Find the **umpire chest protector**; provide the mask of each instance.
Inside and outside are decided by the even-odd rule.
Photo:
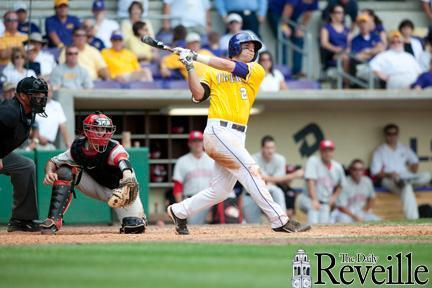
[[[119,144],[111,139],[109,142],[107,148],[104,152],[93,155],[89,155],[84,152],[86,142],[86,138],[79,138],[74,141],[71,146],[70,150],[73,160],[99,184],[105,187],[112,189],[118,188],[120,179],[123,177],[122,173],[118,167],[109,165],[108,162],[112,150]]]

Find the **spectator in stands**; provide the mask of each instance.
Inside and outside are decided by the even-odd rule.
[[[290,38],[293,44],[299,48],[303,48],[304,42],[303,35],[304,37],[304,29],[308,24],[314,11],[318,10],[318,0],[287,0],[283,10],[281,21],[283,23],[281,27],[283,33],[286,37]],[[302,54],[294,50],[293,53],[293,62],[292,73],[295,78],[303,77],[304,75],[302,72]],[[296,25],[291,24],[290,21],[291,21]]]
[[[192,1],[186,0],[163,0],[163,15],[168,16],[173,19],[163,19],[163,29],[168,32],[172,27],[176,27],[178,25],[182,25],[186,27],[189,32],[194,32],[203,35],[211,31],[211,25],[210,4],[209,0],[196,0]]]
[[[217,56],[218,57],[223,57],[225,51],[221,49],[220,44],[220,38],[219,33],[215,31],[212,31],[208,33],[207,38],[207,43],[203,48],[208,50],[213,53],[213,55]]]
[[[118,7],[117,13],[118,17],[122,18],[126,18],[129,16],[128,11],[129,8],[132,3],[133,2],[137,0],[118,0]],[[143,11],[142,16],[144,17],[148,16],[149,5],[148,0],[139,0],[143,7]]]
[[[424,12],[428,18],[430,24],[432,21],[432,0],[421,0],[422,2],[422,8]],[[430,27],[429,30],[430,31],[431,31]]]
[[[259,54],[258,64],[261,64],[265,71],[265,76],[261,84],[260,89],[266,92],[276,92],[282,90],[287,89],[284,76],[279,70],[274,68],[273,58],[270,52],[266,51]]]
[[[182,76],[186,79],[188,74],[185,66],[181,63],[177,54],[173,53],[164,57],[163,56],[160,66],[160,72],[163,78],[167,78],[172,76],[172,70],[179,70]],[[201,39],[199,34],[192,32],[187,35],[186,40],[186,48],[196,52],[200,54],[205,55],[212,56],[213,54],[209,51],[205,49],[201,49]],[[202,76],[207,68],[207,66],[203,64],[198,62],[194,62],[195,72],[200,76]]]
[[[3,21],[0,20],[0,36],[3,36],[5,29],[3,22]]]
[[[9,100],[13,98],[15,96],[15,92],[16,88],[17,85],[11,82],[4,82],[2,88],[3,93],[2,94],[0,98],[0,102],[4,100]]]
[[[119,25],[116,21],[106,18],[106,12],[104,0],[93,0],[92,11],[94,17],[95,23],[95,28],[96,32],[95,36],[103,41],[105,47],[109,48],[111,44],[110,39],[111,34],[115,31],[120,29]]]
[[[129,12],[129,17],[128,19],[124,19],[121,24],[121,29],[126,41],[130,38],[134,37],[133,29],[132,28],[133,24],[139,21],[144,21],[143,17],[144,9],[142,3],[138,1],[133,1],[130,6],[128,10]],[[145,22],[150,36],[154,36],[154,33],[153,28],[151,23],[152,22],[147,19]]]
[[[73,45],[79,49],[78,60],[78,64],[87,70],[92,80],[96,80],[98,78],[105,80],[109,78],[109,73],[107,69],[107,66],[100,52],[95,48],[87,44],[87,36],[86,31],[80,27],[75,29],[73,33]],[[60,63],[64,63],[65,59],[65,51],[64,48],[60,56]]]
[[[186,40],[185,40],[188,33],[186,27],[182,25],[179,25],[174,27],[172,35],[172,44],[171,42],[172,47],[186,47]]]
[[[50,77],[50,81],[53,86],[53,89],[56,90],[60,88],[75,89],[88,89],[93,88],[93,83],[91,79],[87,70],[82,67],[78,64],[78,59],[79,49],[75,46],[67,46],[65,49],[66,58],[64,63],[57,66],[53,71]]]
[[[173,194],[177,203],[182,201],[185,198],[190,198],[203,189],[208,188],[214,172],[214,160],[207,155],[204,150],[203,135],[200,131],[190,131],[188,138],[188,142],[189,152],[178,159],[174,168],[173,179],[174,185],[173,190]],[[210,210],[210,207],[193,216],[188,218],[188,224],[205,224],[207,216]]]
[[[18,1],[20,2],[15,2],[13,7],[18,17],[18,31],[24,34],[26,34],[36,32],[40,33],[41,32],[39,27],[34,23],[27,20],[27,4],[24,2]]]
[[[23,43],[27,38],[27,36],[21,33],[17,30],[18,26],[18,18],[16,13],[12,11],[8,11],[4,14],[3,19],[5,26],[5,30],[4,34],[0,38],[0,65],[4,65],[9,63],[13,48],[17,47],[21,48],[23,47]]]
[[[21,80],[26,77],[37,76],[33,70],[25,69],[26,56],[22,48],[13,48],[12,51],[10,62],[3,70],[3,74],[5,77],[7,82],[10,82],[16,84]]]
[[[229,41],[233,35],[241,31],[242,29],[243,21],[240,15],[235,13],[230,13],[225,19],[226,23],[227,33],[221,37],[220,42],[220,48],[225,52],[223,53],[227,54]]]
[[[403,50],[402,36],[399,31],[392,31],[389,36],[390,49],[380,53],[373,58],[370,62],[371,69],[377,77],[386,83],[386,88],[388,89],[409,88],[412,83],[417,79],[417,77],[421,72],[421,68],[413,56]]]
[[[407,19],[401,21],[398,28],[403,38],[404,46],[404,51],[414,56],[414,57],[418,62],[420,59],[421,54],[423,51],[423,46],[420,40],[412,35],[415,28],[414,24],[411,20]]]
[[[125,39],[125,47],[131,51],[137,56],[138,60],[142,63],[150,63],[150,62],[158,59],[159,55],[158,50],[146,44],[145,45],[141,40],[143,36],[150,35],[146,22],[138,21],[133,24],[132,28],[133,32],[133,36]]]
[[[82,26],[81,27],[86,31],[87,39],[87,43],[98,50],[101,51],[106,48],[104,41],[94,35],[96,34],[95,23],[93,19],[87,19],[82,22]]]
[[[276,153],[276,144],[274,138],[269,135],[262,137],[261,144],[261,151],[254,154],[252,156],[259,168],[264,181],[267,183],[267,187],[275,202],[279,204],[282,209],[286,210],[286,205],[285,192],[277,185],[288,183],[295,179],[303,177],[303,170],[298,170],[294,173],[286,174],[286,160],[283,155]],[[262,222],[261,211],[248,192],[246,190],[243,199],[243,207],[244,218],[247,223],[254,224],[258,224]]]
[[[322,140],[319,147],[320,151],[320,156],[311,156],[307,161],[305,169],[306,188],[300,196],[299,202],[301,210],[308,214],[308,223],[313,224],[330,222],[330,212],[340,194],[345,183],[345,174],[342,165],[333,160],[334,152],[334,143],[329,140]]]
[[[380,36],[381,41],[384,47],[384,49],[386,49],[388,45],[387,36],[388,36],[386,32],[385,31],[384,26],[382,21],[376,14],[373,9],[364,9],[360,12],[363,14],[367,14],[372,20],[372,23],[371,32],[376,34]]]
[[[49,53],[42,50],[46,42],[43,38],[41,34],[38,32],[35,32],[31,33],[28,40],[30,44],[34,47],[35,57],[34,61],[40,64],[40,71],[42,76],[49,76],[56,65],[57,65],[53,55]]]
[[[55,47],[62,48],[66,45],[70,45],[72,42],[72,35],[74,30],[80,26],[80,21],[76,16],[68,15],[68,0],[55,0],[54,3],[55,15],[54,15],[45,19],[45,30],[47,34],[48,42],[48,47]]]
[[[400,195],[406,219],[418,219],[419,215],[415,195],[413,189],[413,185],[427,185],[431,180],[431,174],[428,172],[418,172],[419,166],[419,160],[416,154],[408,147],[399,142],[399,127],[394,124],[387,124],[384,128],[385,143],[380,146],[374,151],[371,166],[371,173],[380,179],[383,187],[391,191]]]
[[[220,16],[226,21],[227,16],[231,13],[235,13],[241,16],[243,20],[243,28],[246,30],[250,30],[259,36],[260,34],[260,26],[264,21],[266,16],[267,10],[267,0],[253,0],[249,1],[235,0],[215,0],[215,6]]]
[[[328,0],[326,8],[323,10],[322,15],[322,19],[325,21],[330,21],[331,13],[332,8],[337,5],[342,7],[345,13],[344,16],[346,15],[350,17],[351,21],[351,31],[355,29],[355,24],[358,14],[358,7],[357,0]]]
[[[37,55],[34,45],[30,44],[28,44],[24,46],[24,50],[26,55],[26,62],[24,66],[25,69],[33,70],[35,73],[38,78],[41,74],[41,64],[35,60]]]
[[[146,68],[141,68],[137,58],[131,51],[124,48],[123,36],[120,30],[118,30],[113,32],[111,36],[112,48],[107,48],[102,51],[102,55],[104,59],[108,66],[108,70],[110,75],[110,78],[119,82],[123,83],[133,81],[153,81],[152,76],[150,71]]]
[[[425,48],[421,54],[420,56],[419,63],[421,68],[423,72],[425,72],[429,71],[431,58],[432,48],[432,31],[430,32],[428,32],[428,33],[424,40],[425,40]]]
[[[320,36],[320,43],[321,45],[324,68],[325,69],[336,66],[336,61],[340,58],[342,62],[343,67],[346,73],[350,72],[349,71],[349,67],[350,61],[348,54],[349,49],[348,44],[349,32],[350,32],[349,28],[345,26],[344,21],[344,8],[340,5],[336,5],[330,8],[330,19],[328,23],[324,25],[321,29]]]
[[[55,142],[59,131],[66,146],[69,147],[71,143],[71,139],[68,133],[66,125],[67,120],[63,109],[61,105],[58,101],[52,99],[53,93],[52,85],[48,84],[48,97],[46,105],[45,110],[47,117],[41,117],[38,113],[35,119],[38,129],[38,139],[36,149],[41,150],[54,150],[61,147],[55,147]]]
[[[365,165],[363,161],[359,159],[354,159],[351,163],[349,169],[349,175],[340,195],[336,201],[336,205],[337,209],[334,210],[331,215],[333,222],[340,223],[347,223],[369,221],[379,221],[382,219],[371,212],[373,207],[375,196],[375,190],[372,182],[370,178],[364,175],[365,171]]]
[[[412,89],[418,89],[416,90],[424,89],[428,88],[432,86],[432,59],[430,63],[430,67],[429,71],[422,73],[417,79],[411,86]]]

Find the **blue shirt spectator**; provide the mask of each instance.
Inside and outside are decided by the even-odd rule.
[[[27,6],[25,2],[16,2],[13,7],[18,17],[18,31],[25,34],[36,32],[40,32],[40,30],[38,26],[34,23],[27,20]]]
[[[290,20],[297,22],[300,17],[306,12],[310,12],[318,10],[318,0],[286,0],[286,4],[289,4],[293,6],[293,11]]]
[[[46,18],[45,23],[45,28],[48,38],[49,42],[49,47],[61,47],[72,44],[72,34],[74,29],[79,27],[80,23],[79,19],[75,16],[68,15],[68,0],[55,0],[55,9],[56,15]]]
[[[336,5],[338,5],[342,6],[345,12],[345,15],[347,15],[350,17],[352,25],[352,30],[354,27],[355,23],[358,13],[358,7],[357,0],[327,0],[328,3],[326,7],[323,11],[322,14],[322,18],[326,21],[328,21],[330,17],[330,9]]]
[[[242,0],[215,0],[215,6],[217,10],[221,17],[223,17],[225,21],[228,14],[234,13],[239,14],[243,20],[243,29],[252,31],[259,36],[259,32],[260,24],[264,21],[267,10],[267,0],[250,0],[246,1]]]
[[[90,45],[94,47],[100,51],[101,51],[106,48],[103,41],[99,38],[95,37],[93,37],[88,41],[89,45]]]
[[[377,44],[381,43],[381,39],[380,38],[376,33],[372,32],[370,34],[366,35],[359,34],[352,39],[351,47],[351,51],[354,53],[358,53],[364,50],[365,49],[370,49],[374,48]]]
[[[432,86],[432,71],[427,71],[429,72],[422,73],[417,79],[411,86],[411,88],[416,89],[424,89]]]
[[[376,55],[384,50],[384,45],[379,34],[372,31],[372,20],[368,14],[364,13],[358,16],[356,22],[358,26],[359,30],[359,34],[352,39],[351,46],[351,50],[357,60],[362,61],[368,61],[372,59]]]

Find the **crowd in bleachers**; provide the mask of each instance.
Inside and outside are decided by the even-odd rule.
[[[164,0],[161,13],[164,17],[160,31],[154,31],[152,21],[148,19],[148,0],[118,0],[118,16],[123,18],[108,19],[104,0],[94,0],[91,7],[92,17],[80,19],[70,13],[68,0],[53,0],[53,15],[44,20],[44,30],[28,18],[28,6],[23,2],[16,2],[11,10],[5,12],[0,25],[0,62],[2,73],[1,82],[16,83],[25,75],[38,75],[52,82],[55,90],[62,87],[73,89],[92,88],[153,88],[186,87],[184,79],[186,73],[177,56],[156,50],[140,41],[144,35],[150,35],[172,46],[182,46],[205,54],[226,57],[229,37],[241,30],[247,30],[260,36],[260,27],[267,20],[277,42],[277,30],[281,30],[284,37],[300,48],[304,45],[304,36],[312,16],[318,9],[318,0],[262,0],[246,1],[222,0],[208,1]],[[336,62],[340,59],[344,71],[365,81],[372,72],[384,88],[428,88],[432,83],[432,74],[430,70],[432,33],[420,38],[416,33],[416,28],[410,19],[401,20],[399,27],[385,27],[379,16],[371,9],[359,10],[357,0],[329,0],[322,14],[322,23],[319,38],[323,71],[336,66]],[[266,79],[261,87],[264,92],[296,87],[286,80],[304,78],[301,53],[294,51],[291,67],[275,64],[271,54],[267,51],[258,59],[266,68]],[[215,9],[226,25],[225,33],[220,35],[212,24],[210,9]],[[431,19],[430,1],[421,0],[425,14]],[[356,87],[349,80],[345,80],[344,87]],[[288,63],[288,59],[282,59],[284,63]]]

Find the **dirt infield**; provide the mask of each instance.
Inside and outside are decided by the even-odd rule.
[[[123,242],[188,242],[211,243],[234,243],[259,244],[319,243],[344,243],[363,242],[392,243],[406,243],[415,242],[432,243],[432,225],[423,224],[407,225],[385,224],[381,225],[341,226],[315,226],[310,232],[290,234],[273,232],[268,226],[260,225],[216,225],[190,226],[191,235],[185,236],[174,235],[173,226],[158,227],[152,226],[147,227],[146,233],[139,235],[122,235],[118,233],[118,227],[100,226],[95,227],[85,226],[67,226],[56,235],[41,235],[37,233],[7,233],[3,227],[0,232],[0,245],[29,245],[52,244],[108,243]]]

